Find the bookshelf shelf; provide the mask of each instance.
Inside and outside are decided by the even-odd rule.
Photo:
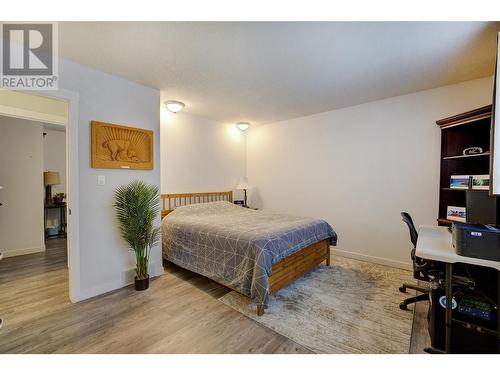
[[[488,152],[481,153],[479,154],[465,155],[447,156],[443,157],[443,160],[450,160],[466,158],[476,157],[489,156],[490,154],[489,150]]]

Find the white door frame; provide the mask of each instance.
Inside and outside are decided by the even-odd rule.
[[[24,93],[34,95],[66,101],[68,104],[68,117],[66,127],[66,148],[67,190],[67,226],[68,248],[69,282],[69,294],[70,300],[74,303],[81,300],[80,271],[79,225],[79,169],[78,146],[78,115],[79,93],[59,88],[57,91],[23,91]],[[7,115],[36,121],[40,121],[35,112],[31,113],[28,111],[20,115],[5,113]]]

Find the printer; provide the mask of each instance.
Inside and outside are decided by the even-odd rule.
[[[457,254],[462,256],[478,258],[495,261],[500,261],[500,226],[494,225],[473,224],[463,223],[453,223],[452,230],[453,245]]]

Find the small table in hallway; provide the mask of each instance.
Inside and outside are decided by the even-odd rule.
[[[45,238],[57,238],[55,237],[63,238],[67,238],[66,229],[67,225],[66,218],[66,203],[56,204],[46,204],[44,207],[44,228]],[[59,230],[57,235],[50,235],[52,236],[47,235],[47,224],[48,214],[51,209],[59,209]]]

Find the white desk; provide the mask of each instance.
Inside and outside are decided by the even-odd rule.
[[[417,257],[445,263],[446,274],[445,278],[446,302],[445,323],[446,327],[445,340],[445,352],[451,353],[452,306],[452,299],[453,291],[452,286],[453,264],[457,263],[461,263],[492,268],[500,271],[500,262],[462,256],[455,253],[452,242],[452,236],[446,227],[430,226],[420,226],[418,233],[418,238],[415,253]],[[497,320],[497,334],[500,352],[500,310],[499,308]],[[500,272],[498,279],[498,293],[500,302]]]
[[[419,226],[418,239],[416,249],[416,256],[424,259],[428,259],[438,261],[445,263],[462,263],[493,268],[500,271],[500,262],[498,261],[485,260],[477,258],[467,257],[456,254],[452,244],[452,236],[446,227],[432,226]]]

